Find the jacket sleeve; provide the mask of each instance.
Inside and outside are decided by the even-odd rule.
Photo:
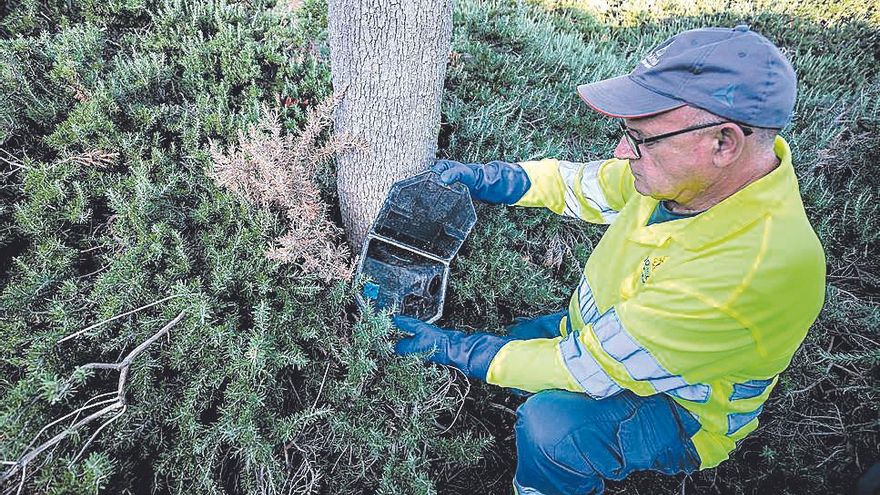
[[[519,164],[527,173],[531,186],[522,198],[515,204],[519,206],[544,207],[558,214],[579,218],[592,223],[609,224],[630,198],[637,194],[633,184],[634,180],[627,160],[614,159],[581,163],[577,163],[551,159],[537,161],[523,162]]]
[[[751,333],[741,322],[710,302],[679,291],[674,287],[655,287],[641,292],[635,297],[608,309],[592,323],[583,325],[578,314],[573,313],[569,328],[576,328],[563,337],[508,342],[500,349],[488,367],[487,383],[535,392],[540,390],[553,388],[584,392],[595,398],[604,398],[626,389],[643,396],[664,392],[683,399],[699,402],[707,402],[710,392],[708,382],[741,369],[745,364],[759,358]]]

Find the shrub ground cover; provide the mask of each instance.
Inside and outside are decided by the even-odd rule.
[[[357,316],[352,303],[353,284],[315,260],[333,241],[319,190],[332,179],[331,171],[301,159],[275,175],[293,174],[299,185],[292,198],[240,176],[299,154],[298,145],[279,134],[318,137],[320,128],[305,126],[307,110],[330,95],[329,70],[322,47],[312,42],[309,29],[322,30],[324,6],[306,2],[295,14],[274,3],[147,1],[63,3],[26,1],[3,5],[0,50],[0,141],[3,166],[0,211],[0,460],[12,462],[48,446],[25,466],[1,465],[2,474],[17,468],[0,491],[39,493],[424,493],[432,489],[427,462],[464,464],[478,456],[489,437],[447,427],[458,411],[465,383],[451,380],[450,372],[391,357],[388,318],[370,314]],[[117,363],[171,321],[175,325],[132,360],[118,398],[98,394],[115,391],[122,371],[87,363]],[[300,252],[286,242],[293,236],[329,241]],[[81,423],[103,407],[111,408],[91,423]]]
[[[79,430],[31,462],[23,489],[35,493],[508,493],[513,467],[513,411],[522,400],[494,387],[469,383],[456,372],[390,356],[391,329],[383,315],[359,315],[351,302],[357,284],[321,273],[301,257],[268,259],[265,253],[291,230],[284,206],[256,201],[216,182],[211,142],[226,150],[262,120],[266,106],[277,113],[283,131],[299,137],[306,125],[306,112],[330,94],[325,5],[308,1],[294,12],[272,2],[150,1],[59,3],[24,0],[0,6],[0,96],[0,250],[0,460],[11,460],[65,429],[62,423],[38,436],[42,427],[116,388],[118,372],[81,368],[86,363],[118,361],[181,312],[181,321],[133,361],[126,384],[126,410],[95,435],[108,416]],[[765,408],[760,427],[722,467],[681,480],[648,473],[609,486],[609,493],[849,493],[857,476],[879,459],[880,267],[877,163],[880,159],[880,10],[864,2],[647,2],[463,1],[456,3],[453,55],[448,68],[440,155],[461,160],[560,158],[582,160],[608,156],[619,136],[611,123],[590,112],[573,93],[577,83],[626,73],[653,44],[691,26],[749,24],[785,49],[800,77],[796,121],[782,133],[791,145],[806,207],[829,257],[826,307]],[[533,210],[480,206],[478,226],[453,264],[444,326],[502,332],[515,316],[538,315],[562,307],[602,229]],[[335,201],[332,167],[314,165],[310,173],[332,218]],[[158,301],[61,343],[63,337]],[[20,476],[0,489],[15,492]]]

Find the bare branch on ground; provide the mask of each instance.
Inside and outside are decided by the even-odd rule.
[[[88,331],[120,318],[127,316],[174,298],[186,296],[190,294],[179,294],[170,296],[161,299],[135,309],[115,316],[103,321],[96,323],[65,337],[61,338],[57,343],[62,343],[68,340],[75,338]]]
[[[107,425],[115,420],[124,413],[127,406],[125,387],[131,364],[142,352],[157,340],[167,334],[184,316],[185,309],[153,335],[134,349],[123,359],[116,363],[90,363],[80,366],[77,370],[88,369],[108,369],[119,371],[118,387],[116,391],[98,395],[88,400],[84,406],[53,421],[41,429],[28,446],[25,453],[16,461],[0,461],[0,463],[12,466],[0,477],[0,483],[5,482],[21,471],[21,480],[18,491],[23,487],[27,473],[27,466],[42,453],[55,446],[67,437],[85,426],[111,412],[119,411],[99,427],[75,456],[74,460],[78,459],[95,438]],[[74,415],[74,423],[50,439],[35,447],[31,448],[38,438],[47,430],[53,426],[64,421]],[[81,419],[77,419],[81,413],[102,405],[105,406]],[[100,398],[115,394],[113,399],[105,399],[92,403]],[[4,493],[12,493],[10,488]],[[88,328],[93,328],[98,325],[94,325]],[[72,336],[80,334],[83,330]]]

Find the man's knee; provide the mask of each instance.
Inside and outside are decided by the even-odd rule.
[[[582,420],[577,422],[570,419],[560,410],[572,393],[554,390],[540,392],[526,401],[517,411],[517,422],[515,428],[518,460],[516,481],[521,487],[534,489],[538,493],[589,493],[602,487],[602,479],[577,449],[568,444],[573,429],[578,428],[583,429]]]
[[[548,451],[557,444],[564,434],[564,430],[554,417],[554,410],[558,412],[560,395],[567,392],[548,390],[533,395],[517,409],[517,418],[515,430],[518,445],[522,442],[523,444],[542,451]]]
[[[614,399],[601,402],[588,397],[584,394],[561,390],[544,390],[532,396],[518,408],[516,428],[517,438],[521,437],[530,444],[550,447],[558,444],[564,439],[577,432],[579,437],[588,436],[599,431],[590,428],[591,423],[607,423],[615,414],[609,414],[608,409],[620,409],[614,406]]]

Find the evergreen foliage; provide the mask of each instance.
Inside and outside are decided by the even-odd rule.
[[[334,227],[321,217],[333,200],[332,171],[301,160],[289,172],[298,182],[284,205],[215,183],[216,164],[242,164],[260,151],[239,138],[265,144],[263,160],[273,151],[296,157],[301,150],[282,131],[294,136],[303,127],[313,140],[321,130],[306,126],[307,111],[331,93],[326,52],[310,38],[322,31],[324,5],[310,1],[295,13],[271,2],[153,1],[55,3],[26,0],[6,6],[2,16],[0,136],[3,198],[0,214],[0,460],[14,461],[56,435],[67,435],[2,484],[0,491],[38,493],[434,493],[428,466],[474,462],[489,438],[450,427],[461,404],[467,382],[446,369],[426,367],[416,359],[391,358],[388,315],[355,313],[352,303],[355,284],[307,256],[324,254],[324,244],[306,253],[286,250],[281,263],[266,256],[278,237],[293,233],[303,220],[320,226],[318,242],[332,243]],[[119,373],[84,365],[116,362],[181,313],[183,319],[133,360],[125,385],[126,405],[74,430],[71,425],[100,409],[99,394],[115,391]],[[260,122],[265,106],[278,116],[266,135],[247,133]]]
[[[19,0],[0,6],[0,358],[0,460],[9,462],[67,428],[70,418],[37,436],[42,427],[116,388],[118,373],[82,365],[117,362],[183,311],[184,318],[134,360],[126,383],[127,408],[116,420],[111,414],[76,431],[29,463],[22,491],[30,493],[509,493],[513,466],[513,411],[522,400],[494,387],[470,382],[453,370],[391,356],[392,331],[386,315],[358,312],[352,302],[358,283],[325,274],[296,253],[279,262],[265,256],[292,228],[285,204],[266,202],[215,182],[219,150],[239,149],[270,107],[282,129],[254,137],[271,141],[302,135],[309,110],[331,94],[326,42],[326,6],[319,0],[306,1],[293,13],[286,3],[161,0],[58,2]],[[626,73],[651,45],[692,26],[748,24],[786,49],[800,77],[796,121],[782,133],[792,146],[807,210],[828,254],[829,285],[825,309],[765,408],[761,425],[722,467],[683,480],[647,473],[609,486],[609,492],[679,493],[684,488],[702,493],[841,493],[850,491],[856,477],[880,457],[880,357],[880,270],[877,162],[880,148],[880,11],[858,0],[646,2],[460,0],[456,5],[453,55],[449,63],[439,155],[459,160],[594,159],[608,156],[619,138],[613,123],[589,111],[574,94],[576,84]],[[514,317],[542,314],[562,308],[603,228],[533,210],[480,205],[477,227],[453,264],[443,326],[502,333]],[[302,197],[338,223],[332,166],[309,164],[310,179],[319,189]],[[16,492],[21,473],[0,485],[4,492]]]

